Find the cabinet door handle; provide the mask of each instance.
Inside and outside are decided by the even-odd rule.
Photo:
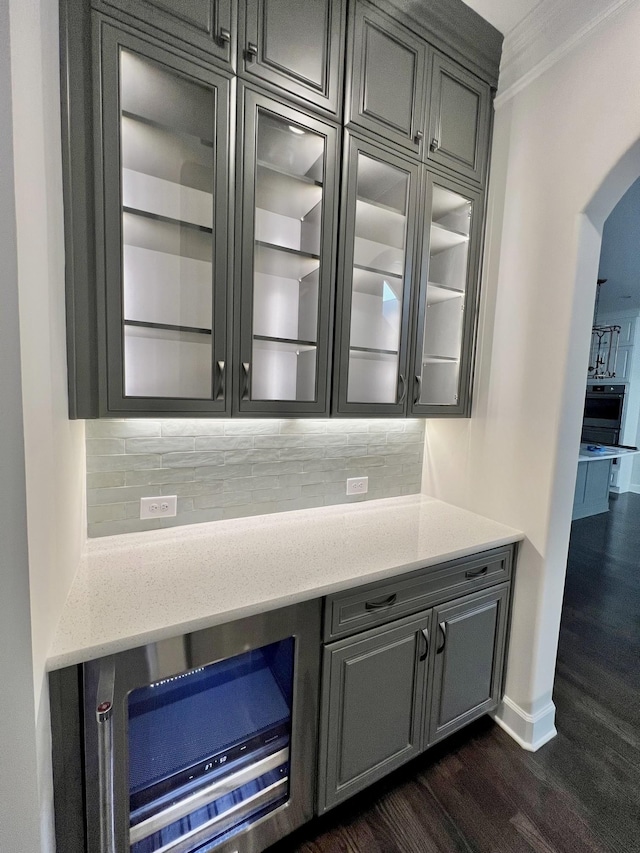
[[[439,149],[440,145],[439,140],[436,138],[432,138],[430,145],[431,151],[435,152]]]
[[[225,397],[225,362],[221,360],[216,362],[216,383],[214,395],[214,400],[223,400]]]
[[[385,608],[390,606],[395,603],[397,598],[397,594],[393,593],[384,599],[380,600],[369,601],[365,602],[365,609],[369,611],[374,610]]]
[[[398,393],[399,397],[398,402],[399,404],[403,404],[405,400],[407,392],[407,386],[405,378],[403,374],[399,374],[399,384]]]
[[[446,622],[440,622],[438,626],[442,636],[442,641],[440,645],[436,648],[436,654],[441,654],[445,648],[447,636]]]
[[[415,133],[414,138],[414,143],[419,145],[422,141],[424,136],[423,131],[419,130]]]
[[[252,63],[256,61],[258,56],[258,48],[256,43],[248,42],[244,55],[245,61],[249,63]]]
[[[487,574],[489,566],[485,566],[479,569],[465,571],[465,577],[470,579],[480,577]]]
[[[422,392],[422,376],[415,374],[415,384],[416,392],[414,398],[414,405],[419,404]]]
[[[427,658],[429,650],[429,645],[430,641],[428,628],[424,628],[421,633],[424,638],[425,642],[425,649],[423,653],[419,658],[419,661],[423,661]]]
[[[222,27],[224,28],[220,28],[218,36],[218,43],[222,46],[230,43],[230,39],[231,37],[229,29]]]
[[[101,664],[96,697],[96,713],[98,748],[98,778],[100,845],[100,853],[115,853],[114,774],[113,731],[113,712],[115,669],[113,658],[109,658]]]
[[[250,363],[244,362],[242,365],[242,379],[241,400],[248,400],[250,391]]]

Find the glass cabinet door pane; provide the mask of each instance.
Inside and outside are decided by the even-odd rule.
[[[347,402],[368,403],[397,403],[403,302],[406,284],[404,277],[406,249],[409,188],[409,173],[359,152],[357,162],[356,201],[351,300]]]
[[[251,400],[274,401],[314,401],[317,397],[317,362],[320,267],[326,137],[259,108],[257,122],[255,181],[251,396]]]
[[[120,149],[122,204],[124,378],[125,396],[212,399],[213,308],[213,198],[215,122],[215,97],[210,89],[123,48],[120,53]]]
[[[426,286],[426,303],[422,343],[421,390],[418,403],[429,405],[454,405],[458,402],[460,365],[463,335],[465,301],[468,277],[469,243],[473,201],[467,197],[434,183],[433,188],[429,240],[428,280]]]

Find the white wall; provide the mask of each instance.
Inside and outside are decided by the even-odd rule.
[[[18,814],[40,815],[43,849],[53,849],[49,715],[45,668],[46,656],[79,559],[85,535],[84,506],[84,423],[68,421],[67,411],[62,185],[61,180],[59,70],[57,4],[48,0],[11,0],[9,5],[11,44],[11,82],[13,93],[13,124],[17,271],[22,388],[31,624],[32,672],[31,708],[23,711],[36,717],[32,746],[36,749],[39,787],[38,804],[25,799]],[[35,851],[37,846],[6,846],[7,850]]]
[[[483,300],[474,417],[467,421],[428,421],[422,490],[520,528],[527,534],[518,565],[505,701],[498,718],[526,746],[534,749],[554,734],[553,684],[587,362],[602,226],[611,209],[640,173],[640,53],[636,48],[640,23],[640,3],[628,4],[536,79],[497,106]]]
[[[0,469],[0,576],[1,580],[0,603],[0,748],[0,851],[35,851],[40,847],[37,805],[36,753],[34,736],[35,722],[31,649],[23,439],[18,314],[17,266],[15,231],[10,59],[9,17],[7,4],[0,4],[0,163],[0,195],[3,213],[0,219],[0,266],[2,273],[0,292]]]

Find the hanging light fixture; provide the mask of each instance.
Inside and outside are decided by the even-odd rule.
[[[597,320],[601,287],[608,279],[598,279],[593,321],[589,364],[588,373],[589,378],[602,379],[614,378],[616,374],[617,359],[620,333],[621,329],[620,325],[598,325]]]

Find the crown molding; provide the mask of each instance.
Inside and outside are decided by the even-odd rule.
[[[498,108],[540,76],[590,36],[595,29],[638,0],[542,0],[505,38],[501,62],[499,87],[494,106]]]

